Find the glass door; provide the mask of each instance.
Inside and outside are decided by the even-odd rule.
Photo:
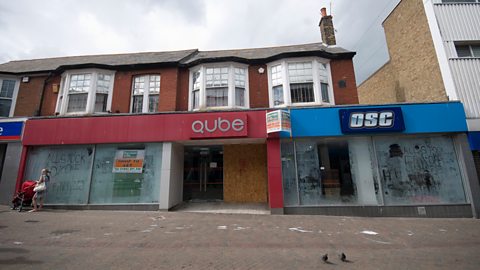
[[[189,201],[206,201],[223,200],[223,146],[207,146],[196,147],[185,147],[184,170],[184,186],[183,199]]]

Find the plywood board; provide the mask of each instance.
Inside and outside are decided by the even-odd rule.
[[[224,202],[267,202],[267,165],[266,144],[245,144],[243,145],[224,145]]]

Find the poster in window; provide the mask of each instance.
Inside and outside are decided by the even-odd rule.
[[[117,150],[114,163],[113,169],[112,173],[143,173],[143,166],[145,154],[145,150]]]

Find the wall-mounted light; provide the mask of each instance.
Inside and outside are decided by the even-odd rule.
[[[261,67],[258,69],[258,71],[261,75],[262,74],[265,72],[265,69]]]
[[[29,81],[29,77],[28,76],[24,76],[23,78],[22,76],[22,83],[28,83]]]
[[[57,93],[59,92],[59,85],[57,84],[52,84],[52,92],[56,94]]]

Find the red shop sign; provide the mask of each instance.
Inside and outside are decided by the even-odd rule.
[[[219,116],[219,114],[215,114],[213,115],[204,115],[193,117],[190,123],[190,138],[211,138],[234,137],[244,137],[248,136],[247,114],[223,114]]]

